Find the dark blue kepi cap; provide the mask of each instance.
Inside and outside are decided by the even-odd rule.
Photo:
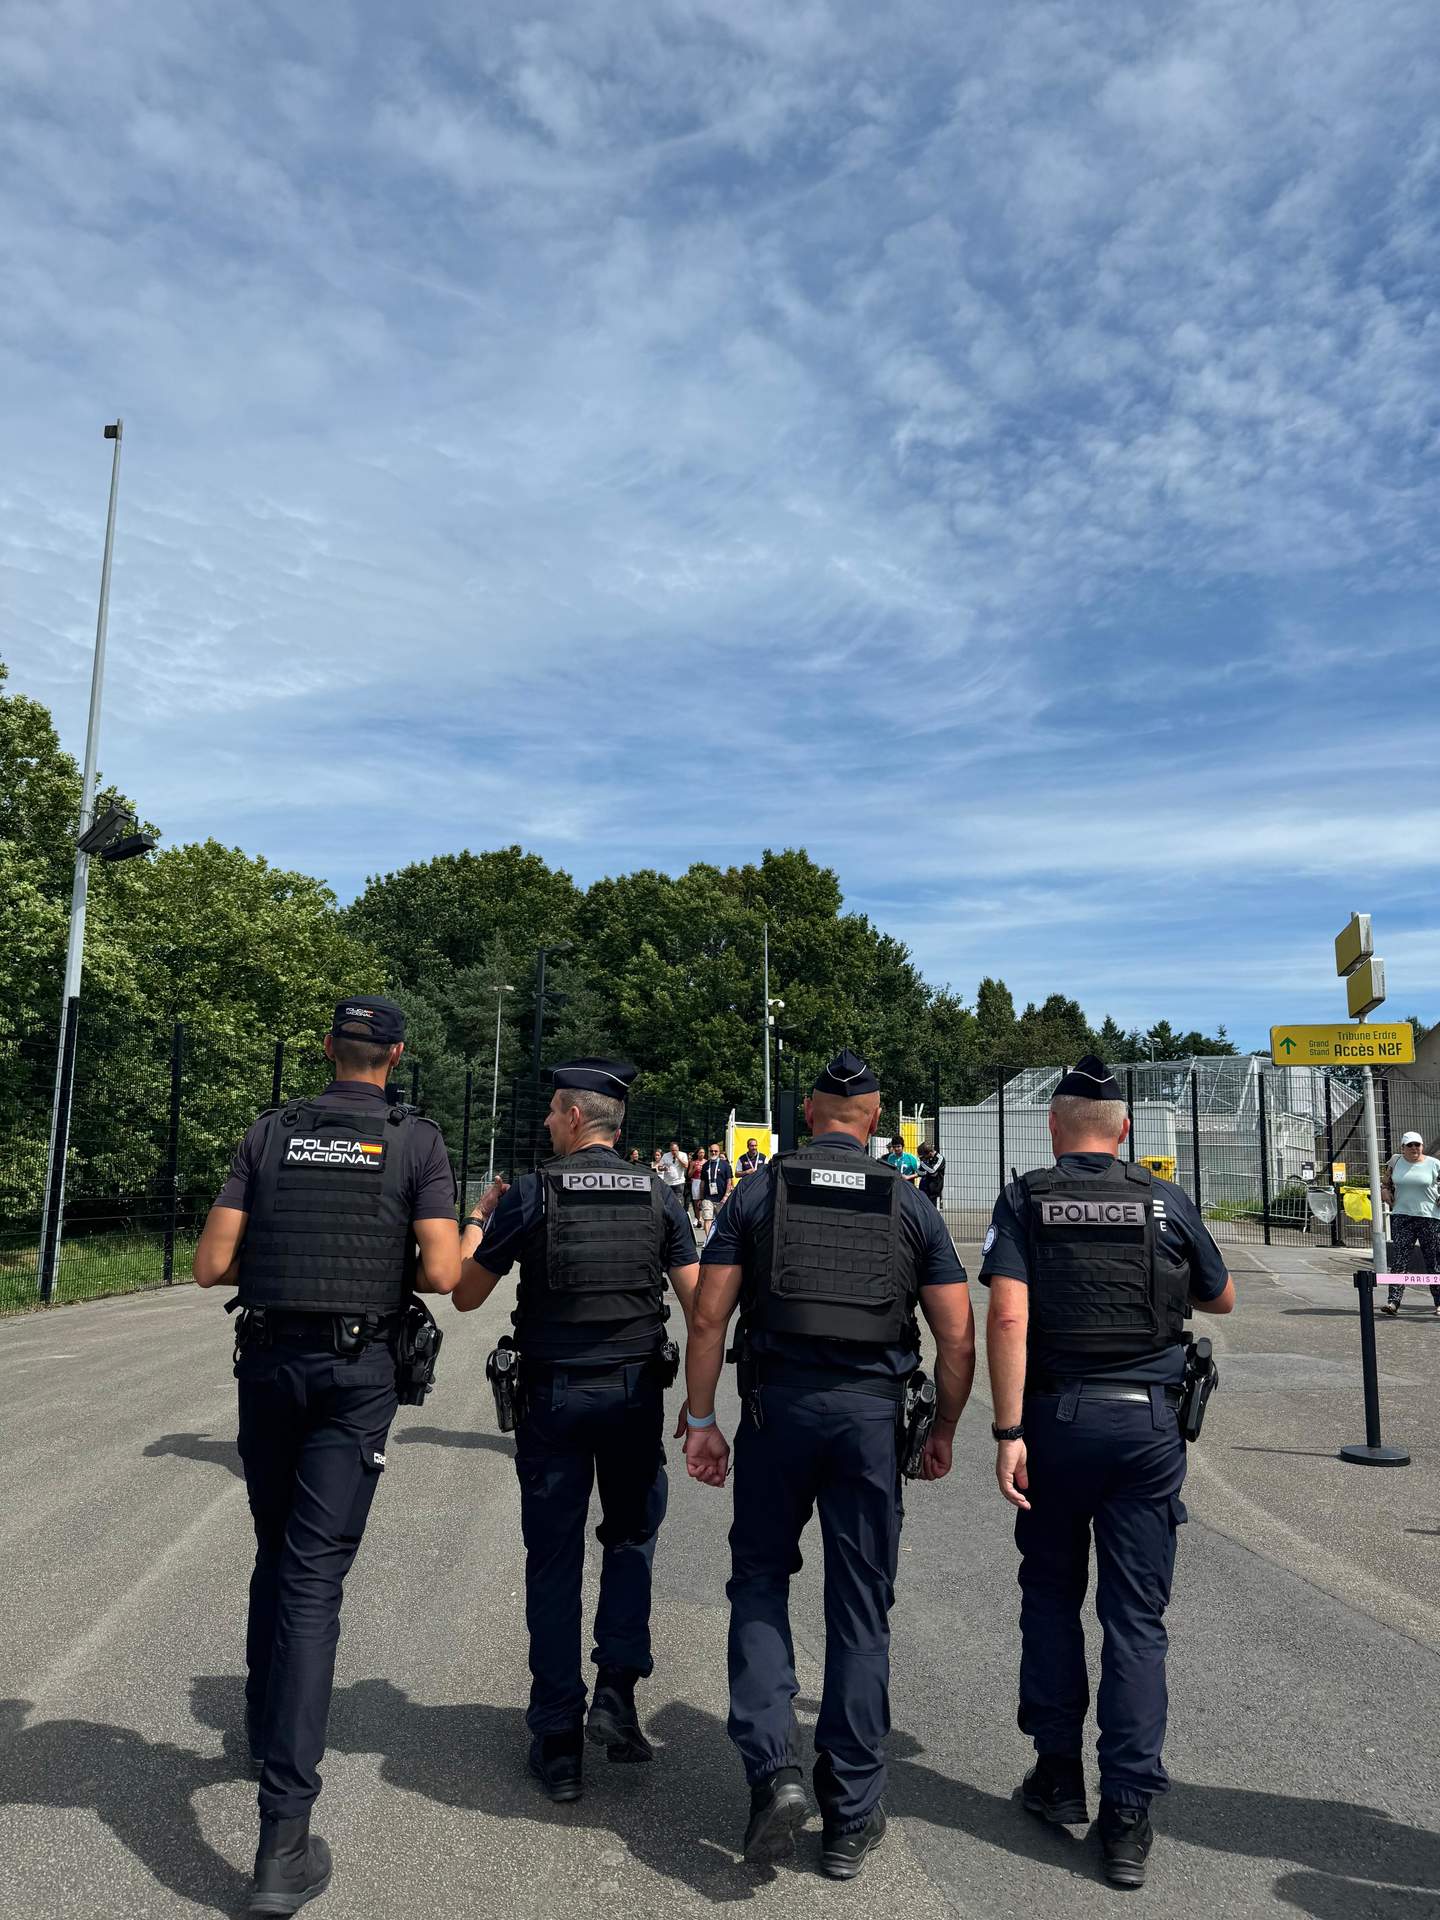
[[[406,1032],[406,1019],[403,1010],[390,999],[366,995],[356,995],[341,1001],[336,1007],[331,1032],[335,1037],[360,1039],[377,1043],[392,1044],[404,1040]]]
[[[1075,1097],[1097,1101],[1123,1101],[1125,1095],[1111,1072],[1097,1056],[1090,1054],[1085,1056],[1061,1078],[1052,1097]]]
[[[574,1090],[594,1092],[623,1101],[627,1100],[631,1086],[640,1071],[634,1065],[616,1060],[590,1057],[555,1066],[550,1071],[554,1090]]]
[[[814,1094],[845,1098],[851,1098],[879,1091],[879,1082],[869,1066],[850,1049],[844,1048],[819,1074],[812,1090]]]

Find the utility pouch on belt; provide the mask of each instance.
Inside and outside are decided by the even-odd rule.
[[[900,1456],[902,1474],[912,1480],[920,1475],[925,1447],[936,1420],[937,1403],[935,1383],[923,1372],[918,1370],[907,1379],[904,1401]]]
[[[678,1376],[680,1367],[680,1352],[676,1342],[667,1339],[659,1350],[658,1363],[662,1388],[667,1389],[674,1384]]]
[[[1219,1370],[1212,1358],[1212,1343],[1207,1336],[1187,1340],[1184,1372],[1178,1416],[1182,1436],[1189,1443],[1200,1437],[1208,1401],[1220,1382]]]
[[[503,1433],[515,1430],[518,1414],[519,1368],[520,1357],[512,1337],[504,1335],[486,1360],[486,1376],[490,1383],[495,1404],[498,1429]]]
[[[439,1353],[444,1337],[429,1310],[419,1298],[412,1295],[397,1336],[396,1354],[398,1402],[403,1405],[421,1405],[433,1386]]]

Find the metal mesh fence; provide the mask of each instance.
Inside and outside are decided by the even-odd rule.
[[[245,1128],[266,1106],[320,1091],[329,1066],[314,1043],[234,1042],[178,1025],[167,1044],[119,1069],[101,1039],[77,1038],[63,1215],[43,1217],[56,1042],[0,1037],[0,1054],[9,1096],[0,1123],[0,1311],[37,1304],[47,1242],[54,1237],[51,1298],[63,1301],[156,1286],[187,1276],[194,1241]],[[1130,1063],[1114,1069],[1126,1092],[1133,1127],[1126,1152],[1191,1193],[1218,1241],[1368,1247],[1370,1234],[1365,1140],[1359,1078],[1352,1070],[1275,1067],[1256,1057]],[[982,1238],[998,1191],[1014,1173],[1049,1164],[1048,1103],[1064,1065],[993,1069],[954,1080],[932,1071],[926,1085],[885,1100],[876,1149],[898,1134],[912,1153],[928,1141],[944,1156],[942,1210],[957,1241]],[[492,1088],[488,1071],[434,1073],[407,1055],[396,1093],[439,1121],[450,1150],[461,1208],[475,1204],[493,1171],[511,1177],[549,1155],[543,1121],[550,1093],[519,1077]],[[674,1140],[688,1150],[725,1138],[727,1112],[716,1104],[642,1094],[629,1105],[619,1148],[647,1163]],[[1377,1076],[1377,1120],[1382,1160],[1396,1155],[1403,1132],[1419,1131],[1429,1152],[1440,1146],[1440,1084],[1392,1073]],[[776,1105],[801,1107],[813,1064],[787,1053]],[[1318,1216],[1309,1196],[1334,1186],[1339,1202],[1333,1222]]]

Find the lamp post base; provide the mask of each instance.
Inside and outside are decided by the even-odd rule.
[[[1411,1457],[1408,1451],[1396,1447],[1381,1445],[1373,1446],[1352,1442],[1341,1447],[1339,1457],[1347,1462],[1379,1466],[1396,1467],[1409,1464]]]

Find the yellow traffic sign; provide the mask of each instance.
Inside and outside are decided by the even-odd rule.
[[[1383,1003],[1386,997],[1384,961],[1373,956],[1362,961],[1346,980],[1348,1011],[1354,1019],[1363,1019],[1376,1007]]]
[[[1405,1065],[1415,1063],[1414,1028],[1408,1023],[1383,1024],[1368,1023],[1360,1025],[1288,1025],[1271,1027],[1271,1055],[1277,1065]]]
[[[1342,978],[1349,975],[1373,954],[1372,917],[1367,914],[1354,914],[1346,927],[1335,939],[1336,972]]]

